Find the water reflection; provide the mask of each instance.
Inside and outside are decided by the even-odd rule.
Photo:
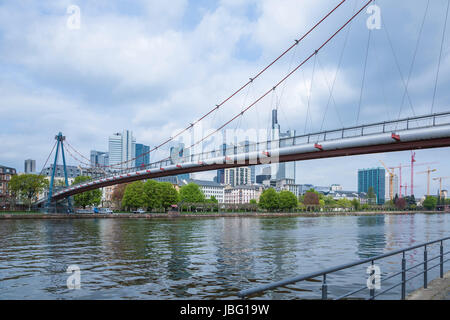
[[[375,216],[361,216],[357,217],[357,225],[358,229],[357,238],[357,254],[359,258],[363,259],[372,257],[378,255],[382,254],[385,248],[386,243],[385,230],[385,215],[377,215]]]
[[[346,216],[324,217],[180,219],[151,220],[125,219],[35,220],[4,220],[0,222],[0,299],[96,299],[235,298],[239,290],[352,261],[369,257],[447,235],[450,228],[450,215],[433,215],[418,214],[390,216]],[[321,297],[318,283],[306,282],[301,284],[265,293],[260,297],[272,299],[315,298]],[[366,276],[365,268],[356,268],[331,277],[329,284],[336,294],[364,284]],[[69,290],[66,286],[66,268],[72,264],[79,265],[82,271],[82,290]],[[383,275],[399,270],[398,259],[394,258],[382,265]],[[407,254],[408,264],[419,261],[423,256],[423,251],[414,250]],[[422,284],[419,276],[408,290]],[[434,256],[434,248],[430,248],[429,256]],[[385,296],[397,298],[397,294]]]

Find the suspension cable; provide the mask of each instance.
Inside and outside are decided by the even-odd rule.
[[[447,3],[447,7],[444,25],[441,44],[439,57],[438,64],[438,68],[437,70],[435,82],[433,96],[431,109],[431,113],[433,113],[434,106],[437,89],[438,80],[440,71],[441,62],[443,47],[446,31],[447,22],[448,18],[449,8],[450,4],[450,0],[448,0]]]
[[[338,34],[357,16],[374,0],[368,0],[364,6],[349,19],[332,35],[317,49],[306,58],[301,63],[278,82],[272,88],[268,90],[251,104],[240,113],[236,115],[221,126],[213,132],[191,145],[189,148],[191,148],[198,144],[202,142],[210,136],[216,133],[232,122],[242,114],[249,110],[251,108],[266,97],[270,92],[275,89],[305,64],[314,56],[334,38]]]
[[[124,164],[133,161],[154,151],[155,151],[170,142],[184,133],[190,129],[195,125],[207,117],[212,113],[218,109],[250,84],[256,79],[258,78],[273,65],[284,56],[293,48],[295,47],[303,40],[313,31],[324,21],[331,15],[343,4],[348,0],[343,0],[330,11],[310,29],[298,39],[296,39],[294,43],[271,62],[247,82],[238,89],[233,93],[197,120],[192,123],[188,126],[176,134],[150,150],[144,153],[129,160],[124,161],[114,164],[101,167],[110,167]]]
[[[49,159],[50,159],[51,155],[53,152],[55,148],[58,141],[56,141],[53,146],[53,148],[52,148],[50,153],[47,158],[47,159],[44,164],[41,170],[39,175],[41,175],[45,168],[47,164]]]
[[[360,113],[361,106],[362,102],[364,86],[365,82],[367,65],[369,52],[370,47],[370,43],[372,31],[373,30],[369,29],[369,32],[367,44],[365,58],[363,72],[362,84],[361,85],[360,95],[358,107],[357,117],[356,121],[356,125],[358,125]]]

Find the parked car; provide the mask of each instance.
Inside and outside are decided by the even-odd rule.
[[[80,214],[84,214],[93,213],[93,210],[91,209],[79,209],[75,210],[75,213]]]
[[[140,208],[134,211],[133,212],[133,213],[142,214],[146,212],[144,209]]]
[[[100,208],[99,213],[104,214],[111,214],[114,212],[109,208]]]

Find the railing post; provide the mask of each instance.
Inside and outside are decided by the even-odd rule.
[[[444,258],[443,253],[444,253],[443,248],[443,241],[441,241],[440,244],[440,278],[443,278],[444,274],[443,273],[443,256]]]
[[[322,298],[323,300],[327,300],[327,287],[326,278],[326,274],[323,275],[322,292]]]
[[[403,250],[402,263],[402,278],[401,295],[401,299],[404,300],[406,295],[406,266],[405,253]]]
[[[372,279],[372,288],[370,290],[370,299],[373,300],[374,300],[375,296],[375,291],[374,287],[375,283],[375,277],[372,277],[375,273],[375,272],[374,268],[372,268],[370,276],[373,278]],[[372,263],[372,267],[374,266],[374,262],[372,259],[371,265]]]
[[[427,277],[427,248],[425,244],[424,249],[424,286],[422,287],[427,288],[427,282],[428,284]]]

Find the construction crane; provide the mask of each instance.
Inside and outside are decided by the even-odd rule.
[[[439,180],[440,184],[439,190],[439,194],[442,198],[442,180],[449,179],[450,177],[450,176],[446,176],[448,177],[437,177],[432,179],[435,180]]]
[[[389,168],[392,169],[399,169],[399,196],[401,199],[402,195],[402,168],[410,167],[412,165],[410,164],[405,164],[407,165],[400,164],[399,166],[391,167]],[[413,166],[418,166],[436,164],[440,162],[425,162],[427,163],[423,163],[413,164]],[[415,163],[415,158],[412,158],[413,162],[412,160],[411,163]]]
[[[415,152],[411,151],[411,186],[410,184],[411,196],[415,195],[414,194],[414,188],[413,190],[414,185],[413,181],[414,173],[414,162],[416,162],[415,157]]]
[[[430,175],[432,172],[436,172],[438,170],[434,169],[430,169],[428,166],[428,169],[425,171],[418,172],[417,174],[422,174],[427,173],[427,196],[431,195],[430,194]]]
[[[385,165],[383,161],[379,160],[380,162],[386,170],[388,172],[389,176],[389,192],[390,200],[393,200],[394,198],[394,192],[393,183],[395,174],[394,173],[394,169],[392,169],[392,171]]]

